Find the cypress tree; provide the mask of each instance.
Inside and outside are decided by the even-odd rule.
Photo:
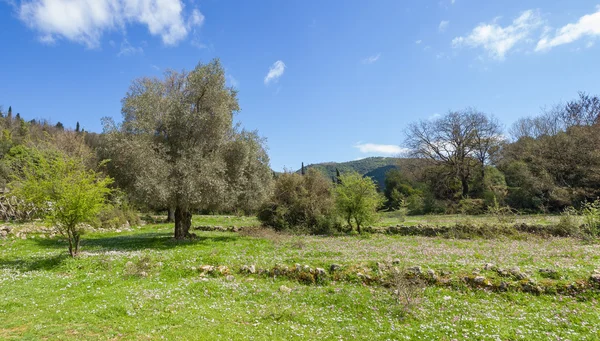
[[[301,175],[305,175],[305,169],[304,164],[302,161],[301,171]]]
[[[337,184],[341,184],[342,183],[340,174],[339,169],[336,168],[336,182]]]
[[[77,120],[75,132],[80,132],[80,124]]]
[[[9,106],[8,113],[7,117],[10,119],[12,118],[12,108],[13,107]]]

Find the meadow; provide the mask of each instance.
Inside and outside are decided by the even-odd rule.
[[[484,287],[461,284],[461,278],[477,275],[493,281],[501,277],[491,269],[518,269],[531,282],[575,283],[586,279],[600,267],[600,250],[597,245],[571,238],[545,238],[533,235],[520,238],[456,239],[375,234],[358,236],[297,236],[255,227],[237,233],[195,231],[198,237],[190,241],[175,241],[172,237],[172,225],[152,224],[116,232],[95,232],[84,235],[81,256],[69,258],[64,240],[37,233],[0,240],[0,339],[125,340],[153,339],[210,340],[218,339],[279,340],[330,339],[413,340],[594,340],[600,338],[600,313],[597,288],[572,295],[538,293],[516,290],[498,291]],[[380,266],[415,268],[447,275],[453,285],[439,285],[429,282],[415,298],[415,304],[408,312],[390,288],[349,274],[351,268],[376,277]],[[277,268],[283,264],[292,267],[297,265],[326,269],[325,281],[309,284],[288,276],[278,276],[262,270]],[[194,216],[194,225],[257,226],[253,218]],[[331,272],[333,263],[346,275],[340,277]],[[240,270],[254,265],[256,273]],[[542,269],[552,269],[550,278]]]

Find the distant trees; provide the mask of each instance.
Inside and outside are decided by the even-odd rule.
[[[118,183],[129,190],[137,200],[155,207],[174,208],[175,227],[174,235],[177,240],[190,237],[191,218],[193,210],[239,207],[254,209],[263,196],[267,195],[271,174],[263,141],[256,133],[240,132],[233,124],[233,116],[239,109],[236,90],[225,86],[225,71],[217,59],[207,64],[200,64],[190,72],[167,72],[163,79],[141,78],[134,81],[122,102],[123,124],[117,127],[111,120],[105,120],[106,137],[104,155],[112,160],[108,170],[120,179]]]
[[[537,210],[541,209],[555,211],[571,205],[578,205],[585,200],[594,201],[600,194],[600,126],[598,120],[600,116],[600,98],[579,92],[579,98],[562,105],[555,105],[540,116],[517,121],[511,130],[515,142],[504,147],[498,166],[504,172],[509,189],[507,200],[510,205],[520,209]]]
[[[358,233],[361,233],[361,227],[377,220],[377,211],[383,204],[383,196],[377,192],[377,187],[371,178],[363,176],[355,172],[341,175],[340,180],[341,183],[335,186],[334,195],[336,209],[338,213],[348,224],[350,228],[356,227]]]
[[[461,185],[461,195],[466,198],[469,194],[469,184],[477,169],[482,175],[486,164],[499,149],[502,138],[502,132],[500,124],[492,117],[472,109],[467,109],[462,111],[450,112],[444,116],[433,120],[422,120],[409,126],[406,135],[405,145],[410,148],[414,157],[429,159],[446,170],[449,176],[456,177]]]

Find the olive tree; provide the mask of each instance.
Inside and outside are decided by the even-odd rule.
[[[258,206],[249,204],[248,200],[259,201],[269,193],[262,188],[267,186],[271,175],[263,141],[256,134],[238,130],[233,121],[234,114],[240,110],[235,89],[226,86],[224,69],[217,59],[207,64],[200,64],[190,72],[166,72],[163,78],[142,78],[134,80],[122,103],[123,122],[118,126],[109,119],[105,119],[105,130],[106,136],[104,156],[110,158],[109,171],[119,175],[119,185],[129,190],[136,199],[153,207],[173,208],[175,224],[174,238],[179,239],[190,237],[192,211],[199,209],[215,209],[231,207],[242,201],[246,207],[254,208]]]
[[[82,224],[93,222],[99,211],[106,205],[106,198],[111,192],[109,186],[113,180],[93,170],[87,169],[83,159],[71,156],[59,150],[51,149],[40,151],[32,148],[29,160],[23,166],[21,176],[10,183],[12,194],[28,203],[40,208],[47,221],[58,229],[61,234],[67,238],[69,245],[69,253],[73,258],[78,254],[81,236],[84,231]]]
[[[353,228],[353,221],[356,226],[358,233],[361,233],[361,226],[374,222],[377,217],[377,209],[383,205],[384,199],[377,191],[377,187],[373,180],[369,177],[364,177],[354,171],[353,173],[344,174],[340,176],[340,183],[335,186],[335,206],[340,216],[345,219],[349,226]]]

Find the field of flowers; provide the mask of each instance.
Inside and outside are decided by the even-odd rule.
[[[237,232],[195,232],[199,237],[192,241],[174,242],[170,225],[158,224],[116,232],[94,232],[84,236],[81,256],[75,259],[67,257],[66,244],[58,238],[37,233],[0,239],[0,339],[127,340],[151,339],[212,340],[218,339],[281,340],[334,339],[341,340],[600,340],[600,290],[591,287],[571,295],[540,293],[518,290],[496,291],[485,285],[486,281],[526,282],[541,286],[551,282],[566,286],[578,286],[600,269],[600,246],[576,239],[535,237],[462,240],[411,236],[368,235],[327,237],[286,235],[259,228]],[[414,298],[414,304],[409,312],[392,290],[378,282],[382,267],[410,269],[422,274],[452,280],[446,286],[431,279]],[[290,269],[288,273],[301,274],[296,268],[323,274],[324,281],[308,284],[275,269]],[[194,224],[225,224],[236,218],[196,218]],[[518,271],[519,276],[501,277],[502,271]],[[480,285],[467,285],[469,278],[482,278]],[[253,225],[248,220],[230,225]],[[332,265],[339,269],[334,274]]]

